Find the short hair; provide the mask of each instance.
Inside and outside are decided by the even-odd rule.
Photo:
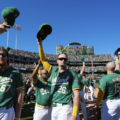
[[[0,47],[0,51],[4,51],[6,54],[8,58],[7,63],[9,67],[10,62],[9,58],[9,54],[7,50],[3,47]]]
[[[68,55],[65,53],[61,53],[57,55],[57,59],[61,54],[67,55],[66,56],[68,59]]]
[[[29,79],[30,80],[28,77],[27,80]]]
[[[84,77],[87,77],[85,76],[87,75],[83,74]]]

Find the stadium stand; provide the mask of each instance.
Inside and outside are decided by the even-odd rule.
[[[95,78],[96,80],[101,78],[105,73],[105,65],[110,61],[114,61],[114,58],[109,54],[104,54],[106,55],[68,55],[69,65],[69,69],[74,69],[79,70],[77,69],[81,70],[82,66],[82,64],[79,59],[82,56],[84,57],[86,63],[85,72],[90,72],[91,68],[91,60],[93,60],[95,74]],[[35,62],[36,64],[37,62],[38,61],[36,57],[38,53],[34,52],[22,51],[24,50],[11,49],[10,56],[10,66],[14,67],[15,68],[20,70],[22,74],[23,78],[23,79],[25,82],[27,78],[30,78],[31,80],[31,74],[33,70],[36,67],[32,64]],[[57,55],[53,54],[46,54],[46,58],[50,64],[54,65],[52,66],[57,66],[56,59],[57,61]]]

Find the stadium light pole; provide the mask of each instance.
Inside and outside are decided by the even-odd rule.
[[[15,49],[17,49],[17,30],[20,31],[21,31],[21,26],[19,25],[14,24],[12,28],[16,30],[16,36]],[[7,31],[7,45],[8,47],[9,39],[9,28]],[[1,18],[0,20],[0,24],[3,24],[4,22]]]

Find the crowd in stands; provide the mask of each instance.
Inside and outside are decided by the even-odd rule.
[[[16,63],[10,63],[10,66],[15,67],[26,68],[30,68],[34,69],[36,67],[32,64],[28,64]],[[93,69],[96,70],[105,70],[105,66],[94,66]],[[81,71],[82,67],[83,66],[71,66],[73,67],[69,67],[69,69],[80,69]],[[87,67],[86,65],[85,70],[91,70],[92,68],[88,66]],[[57,67],[56,65],[55,67]]]
[[[34,69],[36,67],[32,64],[28,64],[16,63],[10,63],[10,66],[15,67],[26,68],[30,68]]]
[[[70,61],[80,61],[79,57],[80,58],[82,56],[85,58],[85,61],[92,61],[90,60],[97,61],[113,61],[114,59],[110,54],[106,54],[104,55],[68,55],[69,62]],[[12,48],[10,54],[16,55],[19,56],[23,56],[32,58],[36,58],[36,57],[38,53],[25,51],[21,50],[13,49]],[[57,55],[53,54],[46,54],[46,58],[49,60],[57,60]]]
[[[113,61],[114,59],[110,54],[107,54],[103,55],[68,55],[68,60],[71,61],[80,61],[79,57],[80,58],[82,56],[83,56],[85,61],[92,61],[90,60],[97,61]],[[57,60],[57,55],[47,54],[46,53],[46,58],[49,60]]]
[[[36,58],[36,57],[38,53],[25,51],[21,50],[13,49],[11,49],[10,54],[19,56],[23,56],[32,58]]]

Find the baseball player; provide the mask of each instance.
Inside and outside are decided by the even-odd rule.
[[[89,82],[89,89],[91,92],[91,101],[94,101],[94,83],[93,85],[94,76],[93,65],[93,61],[91,61],[92,67],[92,76],[90,73],[90,75],[89,79],[90,77]]]
[[[28,104],[30,104],[30,97],[32,97],[32,102],[34,102],[35,98],[35,94],[34,96],[35,92],[35,88],[32,86],[28,89],[27,93],[28,97]]]
[[[86,78],[86,76],[87,75],[83,74],[83,80],[84,90],[83,88],[84,93],[84,97],[86,101],[87,103],[88,101],[88,95],[89,83],[90,78]]]
[[[40,70],[39,69],[40,64],[40,60],[38,60],[38,64],[33,72],[32,77],[32,81],[35,88],[36,99],[36,103],[34,116],[34,120],[51,120],[51,107],[52,109],[51,105],[52,103],[51,100],[52,102],[51,93],[51,87],[49,81],[48,82],[49,75],[48,71],[44,69]],[[38,70],[39,70],[40,77],[37,76]]]
[[[79,98],[80,92],[79,94],[80,86],[80,85],[77,74],[74,71],[70,70],[67,69],[67,55],[63,53],[59,55],[58,56],[57,60],[58,66],[58,68],[56,68],[52,66],[46,61],[43,50],[42,45],[42,41],[40,37],[40,40],[37,40],[39,47],[40,58],[42,63],[46,70],[48,70],[51,75],[51,90],[53,106],[52,113],[52,120],[77,120],[75,119],[79,120],[79,118],[77,118],[78,109],[79,103]],[[74,94],[74,101],[73,101],[72,96],[73,92]],[[73,102],[73,104],[72,105],[72,100]]]
[[[21,73],[17,70],[11,67],[9,67],[9,54],[7,50],[6,50],[2,47],[0,47],[0,120],[18,120],[20,119],[22,103],[22,88],[24,87],[23,85],[23,81]]]
[[[100,81],[99,91],[98,93],[97,100],[95,106],[96,110],[97,108],[97,107],[103,98],[102,107],[101,114],[102,120],[120,120],[120,68],[119,63],[118,56],[115,56],[116,62],[116,66],[117,70],[115,70],[115,64],[113,62],[109,62],[106,66],[107,75],[103,76]]]
[[[85,120],[87,120],[86,107],[84,100],[84,96],[83,89],[84,85],[83,84],[82,75],[84,71],[85,66],[85,62],[83,62],[83,66],[81,70],[80,74],[78,74],[78,78],[80,81],[80,82],[82,89],[80,91],[80,98],[82,98],[82,100],[80,100],[80,103],[82,108],[84,119]]]

